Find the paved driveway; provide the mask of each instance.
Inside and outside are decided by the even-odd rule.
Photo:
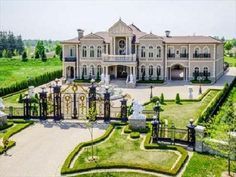
[[[16,141],[16,146],[9,150],[7,155],[0,155],[0,177],[47,177],[60,176],[60,169],[64,161],[68,155],[74,148],[77,144],[81,142],[90,140],[90,135],[88,130],[83,123],[68,121],[67,122],[57,123],[50,122],[42,123],[36,123],[28,128],[19,133],[11,138]],[[100,123],[94,129],[94,138],[101,136],[105,131],[106,124]]]

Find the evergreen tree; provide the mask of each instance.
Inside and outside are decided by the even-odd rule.
[[[160,98],[160,103],[163,104],[164,104],[164,94],[162,92]]]
[[[18,103],[23,103],[23,97],[21,93],[19,96]]]
[[[59,44],[57,44],[55,48],[55,52],[57,56],[61,59],[62,59],[62,46]]]
[[[5,58],[9,57],[8,56],[7,50],[5,48],[2,53],[2,56]]]
[[[175,100],[176,104],[180,104],[180,97],[178,92],[176,95],[176,99]]]
[[[24,43],[23,43],[21,35],[19,35],[18,37],[17,35],[16,42],[16,49],[20,55],[21,54],[24,52]]]
[[[24,51],[22,54],[22,61],[27,61],[27,54],[25,50]]]
[[[10,54],[11,52],[11,56],[13,54],[14,50],[16,47],[16,42],[15,37],[12,32],[10,32],[8,33],[7,44],[7,49],[9,52]]]

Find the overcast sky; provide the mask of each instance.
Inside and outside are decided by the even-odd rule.
[[[106,30],[120,18],[127,24],[133,23],[143,31],[147,32],[151,32],[157,35],[163,35],[166,29],[170,30],[172,35],[199,35],[224,36],[227,38],[236,38],[236,0],[148,0],[126,0],[121,1],[107,0],[34,0],[0,0],[0,30],[8,30],[12,31],[16,34],[21,34],[24,39],[56,39],[60,40],[69,39],[78,35],[76,29],[80,28],[85,30],[86,33],[101,31]]]

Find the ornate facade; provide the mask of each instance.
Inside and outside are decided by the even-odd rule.
[[[62,41],[63,47],[63,76],[67,79],[83,79],[96,78],[103,73],[105,76],[109,76],[110,79],[125,78],[132,74],[136,80],[144,79],[147,80],[154,80],[158,79],[163,80],[184,80],[188,81],[195,78],[197,74],[206,77],[214,82],[223,74],[223,42],[208,36],[171,36],[170,31],[166,31],[166,36],[160,36],[150,33],[148,34],[142,31],[133,24],[129,25],[120,20],[112,26],[107,31],[88,34],[84,36],[81,29],[78,30],[78,37],[66,41]]]

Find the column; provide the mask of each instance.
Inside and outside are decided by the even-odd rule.
[[[216,80],[216,70],[215,66],[216,62],[215,64],[216,60],[216,54],[215,56],[216,52],[215,54],[216,50],[216,44],[214,44],[214,48],[213,61],[213,71],[214,83]]]
[[[195,151],[198,152],[204,152],[203,143],[204,136],[205,132],[205,127],[201,126],[196,126],[195,129]]]
[[[108,66],[106,66],[106,75],[108,75]]]
[[[131,54],[132,47],[131,46],[131,37],[129,37],[129,54]]]
[[[114,36],[113,47],[114,51],[113,49],[113,55],[116,55],[116,49],[115,45],[116,41]]]
[[[106,54],[108,54],[108,44],[106,44]]]
[[[128,39],[127,41],[128,37],[126,35],[126,56],[128,53]]]
[[[189,58],[188,56],[189,61],[188,59],[188,66],[189,64],[188,69],[188,75],[189,81],[191,76],[190,69],[190,57],[191,53],[190,55],[190,49],[191,45],[189,43],[189,52],[188,50],[189,54],[188,52]]]
[[[63,77],[67,78],[66,77],[66,74],[65,69],[67,68],[64,68],[64,65],[65,53],[64,47],[66,46],[62,45],[62,59],[63,61],[62,63],[63,67],[62,65],[63,71]]]
[[[165,53],[164,57],[165,67],[164,65],[165,71],[163,72],[164,74],[164,79],[165,77],[168,81],[168,73],[167,60],[167,44],[165,44]]]
[[[171,67],[169,67],[170,73],[170,81],[171,79]]]

